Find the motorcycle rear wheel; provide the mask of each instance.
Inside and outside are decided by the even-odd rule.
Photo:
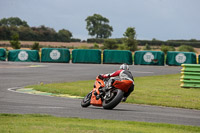
[[[106,98],[103,102],[103,104],[102,104],[104,109],[112,109],[118,105],[121,101],[122,97],[123,99],[124,92],[123,91],[119,89],[116,89],[111,92],[112,94],[113,95],[111,100],[106,100]]]
[[[87,107],[90,106],[90,102],[92,94],[92,92],[91,92],[87,94],[81,102],[81,106],[83,107]]]

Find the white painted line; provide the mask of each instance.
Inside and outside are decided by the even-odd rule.
[[[15,91],[16,89],[20,89],[24,87],[12,87],[14,88],[9,88],[6,90],[17,93],[26,94],[32,95],[43,96],[54,97],[56,96],[46,95],[34,94],[23,92]],[[65,98],[65,97],[61,97],[64,98]],[[66,97],[66,98],[67,98],[68,97]]]
[[[17,92],[14,90],[22,88],[20,87],[15,87],[11,88],[8,88],[8,91]],[[20,93],[20,92],[19,91],[19,93]]]
[[[74,98],[77,96],[71,96],[69,95],[68,97],[67,93],[65,96],[59,95],[61,96],[57,95],[42,95],[39,93],[29,93],[20,91],[16,91],[16,89],[23,89],[23,87],[12,87],[14,88],[9,88],[6,90],[17,93],[26,94],[33,95],[42,96],[55,97],[66,98],[79,99],[84,97]],[[63,93],[63,95],[64,95],[64,94]]]

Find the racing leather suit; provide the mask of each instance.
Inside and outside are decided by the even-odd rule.
[[[129,80],[133,81],[133,85],[129,88],[128,92],[124,93],[124,97],[128,97],[130,94],[134,89],[134,79],[131,72],[129,70],[125,70],[121,69],[119,70],[118,70],[115,72],[108,74],[106,74],[100,75],[104,78],[106,78],[119,76],[120,79],[125,80]]]

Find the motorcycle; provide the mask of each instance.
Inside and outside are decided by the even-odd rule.
[[[99,77],[101,76],[97,76],[96,79],[93,90],[85,96],[81,102],[81,106],[85,108],[91,105],[95,106],[102,107],[105,109],[112,109],[116,107],[121,101],[123,97],[125,92],[128,92],[129,87],[130,88],[133,83],[132,81],[128,80],[123,80],[116,78],[110,78],[104,79]]]

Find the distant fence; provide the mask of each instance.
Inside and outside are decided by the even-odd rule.
[[[200,65],[198,64],[182,64],[181,66],[183,67],[181,71],[182,71],[181,74],[181,80],[180,78],[181,83],[181,87],[184,88],[200,88]]]
[[[161,51],[135,51],[135,54],[132,54],[132,52],[128,50],[103,50],[103,54],[100,49],[75,49],[70,53],[69,49],[65,48],[42,48],[41,53],[41,59],[37,50],[11,50],[7,52],[6,51],[6,50],[1,48],[0,51],[0,61],[5,61],[8,57],[8,61],[32,62],[40,62],[40,58],[42,63],[43,62],[47,62],[64,63],[69,63],[71,59],[73,64],[74,63],[83,63],[102,64],[100,63],[107,64],[119,64],[126,63],[130,65],[132,65],[134,60],[134,65],[157,65],[164,66],[165,64],[171,66],[179,66],[182,64],[198,64],[200,61],[200,55],[196,56],[197,55],[193,52],[182,52],[172,51],[168,52],[166,58],[166,62],[165,60],[165,56],[163,52]],[[8,52],[8,56],[6,57],[6,56]]]

